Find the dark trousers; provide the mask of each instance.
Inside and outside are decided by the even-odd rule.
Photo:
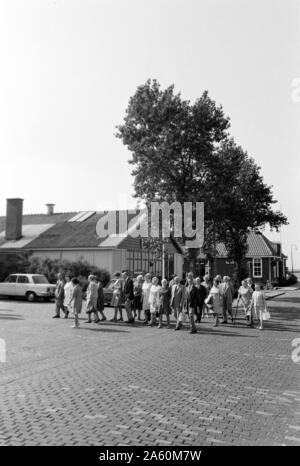
[[[63,302],[59,300],[56,300],[55,303],[55,315],[60,316],[60,311],[61,309],[64,313],[66,312],[65,309]]]
[[[189,311],[190,325],[190,329],[192,330],[196,330],[195,319],[195,308],[191,307],[190,306]]]

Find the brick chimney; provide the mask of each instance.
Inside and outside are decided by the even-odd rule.
[[[49,203],[47,205],[46,203],[47,211],[47,215],[53,215],[54,213],[54,208],[55,204]]]
[[[19,240],[22,236],[22,226],[23,204],[23,199],[19,198],[11,198],[7,200],[6,217],[6,231],[5,236],[6,240]]]

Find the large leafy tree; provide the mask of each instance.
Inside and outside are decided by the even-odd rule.
[[[211,169],[207,181],[207,190],[210,194],[210,201],[206,203],[207,222],[206,227],[206,250],[213,255],[216,241],[220,241],[225,244],[229,257],[236,262],[239,276],[244,257],[247,251],[247,236],[250,230],[260,230],[267,224],[273,229],[278,230],[280,226],[287,223],[287,219],[282,212],[273,210],[272,206],[276,203],[272,193],[272,187],[264,183],[260,168],[255,162],[240,146],[236,145],[233,139],[225,139],[211,159]]]
[[[230,257],[240,265],[245,255],[247,234],[250,229],[263,227],[267,222],[274,229],[287,222],[286,217],[280,212],[275,212],[271,209],[274,202],[271,187],[265,184],[260,173],[260,169],[246,153],[229,138],[229,118],[225,116],[222,107],[217,105],[208,95],[207,90],[192,104],[174,92],[174,85],[162,90],[157,80],[148,80],[145,84],[141,85],[130,99],[123,124],[117,127],[117,134],[131,153],[130,163],[133,167],[135,194],[147,203],[154,201],[180,202],[201,201],[205,203],[205,216],[206,230],[205,251],[214,256],[216,241],[224,241]]]
[[[147,201],[177,201],[182,202],[200,200],[210,164],[210,157],[217,144],[226,137],[229,126],[229,119],[225,117],[222,108],[216,106],[215,102],[211,100],[206,91],[193,105],[188,101],[182,100],[180,94],[174,94],[174,85],[162,91],[157,80],[149,80],[143,85],[139,86],[135,94],[130,99],[123,124],[118,127],[117,137],[121,138],[133,156],[128,162],[134,166],[132,173],[135,178],[134,184],[136,196]]]

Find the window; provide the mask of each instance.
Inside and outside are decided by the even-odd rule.
[[[254,257],[253,262],[253,277],[256,278],[262,278],[262,259],[255,259]]]
[[[17,276],[15,275],[11,275],[7,277],[5,281],[5,282],[10,283],[16,283],[17,279]]]
[[[132,273],[134,272],[134,255],[133,251],[127,251],[127,270]]]
[[[165,271],[166,275],[170,278],[174,273],[174,254],[169,254],[168,257],[168,269],[167,267]]]
[[[149,252],[147,251],[143,251],[142,256],[143,257],[143,261],[142,268],[143,272],[148,272],[149,268]]]
[[[48,284],[49,282],[45,276],[41,275],[36,275],[32,277],[33,283],[36,284]]]
[[[142,252],[140,251],[134,251],[134,272],[138,272],[142,270]]]
[[[28,277],[24,275],[20,275],[19,277],[18,275],[18,283],[24,283],[22,284],[26,283],[29,283],[29,281]]]

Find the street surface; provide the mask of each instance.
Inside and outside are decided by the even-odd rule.
[[[147,328],[139,322],[133,325],[109,322],[85,324],[85,314],[81,314],[80,329],[71,329],[72,319],[52,319],[55,304],[39,302],[35,303],[13,300],[0,300],[0,360],[4,358],[4,342],[6,347],[6,362],[0,362],[0,445],[157,445],[161,446],[234,445],[300,445],[300,361],[300,353],[292,344],[293,340],[300,337],[300,290],[286,292],[268,302],[273,321],[267,322],[263,331],[247,328],[241,311],[235,326],[230,324],[214,328],[212,318],[206,319],[199,325],[197,334],[189,335],[188,326],[177,332],[172,329]],[[112,318],[112,309],[106,309],[106,315]]]

